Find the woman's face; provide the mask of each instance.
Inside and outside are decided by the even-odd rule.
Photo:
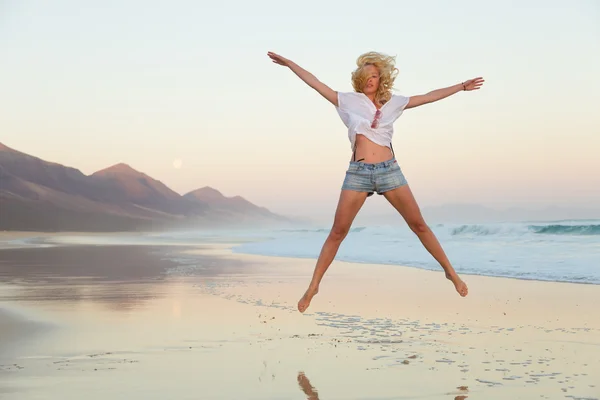
[[[369,94],[374,94],[377,92],[379,85],[380,77],[378,69],[373,65],[366,65],[364,68],[364,72],[366,77],[365,86],[364,84],[363,92],[368,95]]]

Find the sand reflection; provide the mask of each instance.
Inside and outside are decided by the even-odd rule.
[[[298,383],[300,388],[304,393],[307,397],[307,400],[319,400],[318,392],[311,384],[309,380],[303,372],[299,372],[297,378]]]
[[[177,267],[178,263],[165,257],[166,249],[149,246],[65,246],[49,248],[5,249],[0,252],[0,280],[4,283],[14,284],[20,289],[8,291],[1,299],[5,300],[48,301],[88,302],[102,303],[114,310],[129,310],[152,298],[162,297],[163,288],[161,284],[169,277],[164,273],[169,269]]]
[[[297,381],[299,386],[303,393],[307,396],[307,400],[320,400],[319,397],[318,391],[310,382],[310,381],[304,372],[300,371],[297,376]],[[454,400],[465,400],[469,397],[466,395],[458,395],[454,397]],[[460,386],[456,388],[460,391],[468,392],[468,388],[465,386]]]

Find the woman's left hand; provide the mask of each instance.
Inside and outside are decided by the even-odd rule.
[[[463,87],[463,90],[468,91],[481,89],[480,88],[485,80],[481,77],[479,77],[466,81],[462,83]]]

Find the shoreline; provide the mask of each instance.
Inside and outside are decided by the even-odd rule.
[[[44,240],[55,237],[95,237],[116,238],[121,237],[125,238],[135,236],[153,234],[158,232],[117,232],[113,233],[97,232],[38,232],[16,231],[0,231],[0,251],[7,249],[56,247],[67,246],[84,246],[93,244],[107,246],[117,244],[115,243],[89,242],[49,241]],[[174,248],[179,247],[226,246],[232,255],[252,256],[301,260],[312,260],[313,266],[318,258],[305,256],[285,256],[238,251],[234,248],[241,243],[230,241],[210,241],[205,238],[199,238],[196,242],[172,243],[157,241],[153,243],[123,243],[123,245],[131,246],[170,247]],[[600,283],[568,280],[558,280],[487,274],[472,272],[462,272],[456,271],[462,277],[482,277],[530,282],[539,282],[569,284],[587,286],[600,286]],[[407,268],[432,272],[443,272],[443,268],[429,268],[407,264],[401,264],[370,262],[366,261],[346,260],[336,257],[333,262],[338,262],[368,266],[373,265],[384,266],[394,268]],[[3,243],[12,241],[33,238],[39,238],[41,243],[18,246],[7,246],[3,247]]]
[[[596,311],[594,298],[600,301],[600,285],[579,285],[575,283],[519,279],[503,277],[463,274],[459,275],[469,287],[469,295],[463,299],[457,294],[451,282],[445,278],[443,270],[435,271],[407,266],[396,266],[385,264],[366,264],[334,260],[323,278],[319,290],[305,314],[313,315],[318,312],[352,312],[352,307],[365,311],[356,297],[366,298],[379,304],[377,308],[377,316],[389,312],[391,316],[397,312],[395,305],[424,301],[419,311],[411,314],[414,318],[423,318],[422,312],[427,312],[436,318],[450,318],[456,321],[490,320],[490,315],[512,316],[521,323],[528,322],[542,324],[555,320],[547,311],[562,312],[561,316],[565,322],[581,322],[581,328],[592,326],[600,330],[600,320],[594,318]],[[287,272],[299,280],[300,286],[287,297],[288,305],[296,311],[295,306],[307,287],[314,269],[314,260],[305,258],[283,257],[236,253],[231,251],[231,245],[209,253],[218,257],[235,259],[255,265],[267,265],[267,274],[277,274],[277,266],[286,265],[291,269]],[[431,304],[430,298],[440,296],[444,299],[441,303]],[[367,290],[357,292],[357,286],[377,288],[375,292]],[[187,250],[183,253],[203,254],[204,250]],[[488,307],[485,311],[480,308],[480,302],[486,303]],[[577,310],[576,314],[568,313],[569,309]],[[593,323],[582,322],[584,317]],[[347,289],[342,285],[349,280]],[[401,292],[396,285],[401,285]]]
[[[462,272],[456,271],[461,277],[466,276],[482,277],[498,279],[504,279],[520,281],[529,281],[536,282],[557,283],[566,284],[583,285],[600,286],[600,283],[560,280],[555,280],[535,278],[526,278],[509,276],[480,274],[472,272]],[[417,269],[415,270],[434,272],[443,272],[442,268],[437,269],[421,267],[407,264],[380,263],[364,261],[358,261],[354,260],[350,261],[337,258],[333,262],[340,262],[349,264],[368,265],[366,266],[373,265],[391,267]],[[316,262],[318,258],[312,257],[290,256],[285,256],[255,253],[232,251],[232,254],[272,258],[291,259],[309,260]],[[238,245],[232,243],[232,247]]]

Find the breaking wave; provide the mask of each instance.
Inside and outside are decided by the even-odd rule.
[[[539,234],[569,235],[600,235],[600,224],[596,225],[592,224],[590,225],[530,225],[529,228],[532,232]]]
[[[585,224],[579,225],[557,224],[549,225],[514,225],[510,226],[492,225],[462,225],[451,230],[451,235],[468,235],[483,236],[503,234],[508,235],[513,234],[520,235],[528,233],[551,235],[600,235],[600,224]]]

